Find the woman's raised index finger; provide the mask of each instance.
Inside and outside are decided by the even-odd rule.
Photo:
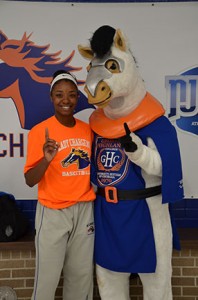
[[[45,128],[45,140],[47,141],[49,138],[49,132],[48,128]]]

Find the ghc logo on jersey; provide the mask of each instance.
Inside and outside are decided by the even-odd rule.
[[[114,151],[102,151],[101,158],[101,162],[105,169],[106,168],[110,168],[112,169],[116,167],[120,160],[120,153],[118,153]]]
[[[198,135],[198,104],[197,106],[198,98],[198,66],[188,70],[184,72],[178,76],[166,76],[165,80],[165,84],[167,92],[167,101],[168,105],[167,109],[168,117],[171,121],[176,121],[176,125],[181,129],[190,133]]]
[[[124,152],[121,148],[121,147],[120,143],[116,140],[105,139],[101,137],[97,137],[95,141],[96,145],[95,150],[96,148],[95,158],[96,156],[97,162],[98,171],[97,174],[97,178],[100,184],[103,185],[115,184],[119,182],[125,175],[128,168],[128,160],[127,160]]]

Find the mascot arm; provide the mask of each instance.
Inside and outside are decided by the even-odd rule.
[[[139,137],[133,133],[129,133],[133,141],[137,146],[137,150],[134,152],[127,152],[125,149],[125,152],[129,159],[131,161],[143,169],[147,174],[151,175],[162,176],[162,163],[161,158],[153,141],[151,138],[148,138],[148,146],[144,145]]]

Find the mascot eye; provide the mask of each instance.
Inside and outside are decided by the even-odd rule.
[[[105,63],[105,67],[112,73],[120,73],[120,67],[117,61],[112,59],[110,60],[109,60]]]
[[[87,71],[88,73],[91,68],[91,63],[86,67]]]

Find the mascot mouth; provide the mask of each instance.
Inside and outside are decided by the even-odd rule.
[[[94,102],[96,103],[92,102],[92,104],[97,106],[100,107],[105,107],[109,102],[111,98],[112,94],[110,93],[108,97],[106,99],[99,102]],[[88,98],[88,101],[90,104],[89,100]]]

